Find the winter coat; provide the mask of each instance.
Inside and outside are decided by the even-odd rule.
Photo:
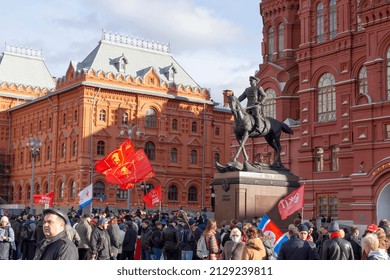
[[[278,254],[278,260],[312,260],[319,259],[318,254],[316,248],[311,246],[308,242],[301,239],[299,237],[297,234],[293,234],[290,239],[286,241],[282,244]]]
[[[386,251],[383,249],[376,249],[378,250],[370,251],[368,255],[367,260],[389,260],[390,258]]]
[[[0,227],[0,260],[9,260],[10,258],[10,250],[12,246],[15,250],[14,240],[15,242],[14,232],[9,222],[5,227]],[[3,236],[7,237],[3,240]]]
[[[162,230],[159,230],[156,226],[153,230],[151,237],[152,248],[156,248],[161,249],[164,247],[164,243]]]
[[[241,260],[242,254],[245,245],[246,244],[242,242],[236,243],[230,240],[226,242],[223,249],[221,257],[222,260]]]
[[[77,260],[79,259],[77,247],[75,245],[68,237],[65,231],[60,232],[60,233],[50,240],[46,239],[42,240],[38,245],[35,252],[34,260]]]
[[[151,240],[150,238],[152,234],[152,230],[150,226],[146,227],[148,228],[142,228],[141,226],[141,237],[140,239],[141,243],[141,247],[143,250],[147,250],[151,248]]]
[[[354,260],[354,255],[351,243],[348,241],[342,238],[336,237],[325,241],[323,244],[322,252],[321,256],[321,260]]]
[[[165,228],[163,230],[163,234],[164,246],[165,250],[171,251],[175,251],[178,250],[178,246],[180,239],[179,233],[175,227],[170,224]]]
[[[65,230],[68,237],[76,246],[76,248],[79,244],[81,239],[77,231],[69,224],[68,223],[65,227]]]
[[[93,228],[91,224],[86,220],[82,220],[75,228],[78,233],[80,237],[80,243],[78,247],[79,248],[81,248],[86,249],[91,248],[91,239]]]
[[[108,228],[107,230],[110,236],[111,244],[111,252],[115,258],[118,255],[119,251],[119,249],[122,245],[120,234],[120,229],[118,224],[116,223],[111,223]]]
[[[130,227],[126,230],[122,246],[122,252],[128,252],[135,251],[135,249],[137,238],[137,234],[136,230],[132,227]]]
[[[103,229],[99,227],[97,227],[93,230],[91,240],[91,245],[92,255],[95,255],[97,260],[109,260],[111,256],[111,244],[110,237],[107,231],[108,230]]]
[[[241,260],[263,260],[267,259],[266,256],[266,251],[264,246],[263,243],[260,238],[254,238],[247,241],[243,249]]]

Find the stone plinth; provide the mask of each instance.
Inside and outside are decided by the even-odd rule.
[[[252,217],[256,216],[261,217],[265,214],[278,225],[281,229],[285,230],[288,226],[299,214],[294,214],[282,222],[277,207],[279,201],[298,187],[299,187],[298,177],[288,172],[282,173],[275,172],[261,173],[234,171],[236,172],[218,173],[214,174],[214,178],[213,183],[215,191],[215,218],[219,224],[224,220],[230,221],[233,217],[241,221],[246,220],[251,223]]]

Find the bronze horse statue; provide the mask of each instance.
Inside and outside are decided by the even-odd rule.
[[[283,167],[280,156],[281,152],[280,136],[282,131],[288,134],[293,134],[292,129],[288,125],[273,118],[267,117],[260,121],[259,131],[256,129],[254,117],[243,108],[238,99],[232,92],[226,92],[229,105],[234,118],[233,128],[235,136],[239,144],[237,152],[233,158],[233,162],[235,163],[241,151],[243,153],[245,162],[247,162],[249,158],[245,149],[245,144],[249,137],[250,138],[264,137],[267,142],[276,152],[276,157],[273,165]]]

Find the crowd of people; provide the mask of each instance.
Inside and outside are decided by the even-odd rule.
[[[101,213],[78,215],[74,212],[64,213],[56,209],[45,209],[42,214],[2,215],[0,226],[0,260],[120,260],[278,260],[389,260],[390,246],[390,222],[385,218],[377,224],[369,224],[361,236],[357,226],[343,227],[336,221],[323,222],[317,230],[316,220],[304,222],[297,218],[289,225],[287,235],[289,239],[282,244],[279,250],[275,252],[274,241],[258,228],[261,218],[255,217],[250,221],[239,221],[235,219],[218,223],[203,212],[192,213],[180,210],[169,213],[137,211],[119,211],[115,213],[108,211]],[[204,239],[205,248],[199,253],[200,239]]]

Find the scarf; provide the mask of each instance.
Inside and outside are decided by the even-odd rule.
[[[332,233],[331,232],[330,237],[332,239],[337,238],[341,238],[340,232],[337,231]]]

